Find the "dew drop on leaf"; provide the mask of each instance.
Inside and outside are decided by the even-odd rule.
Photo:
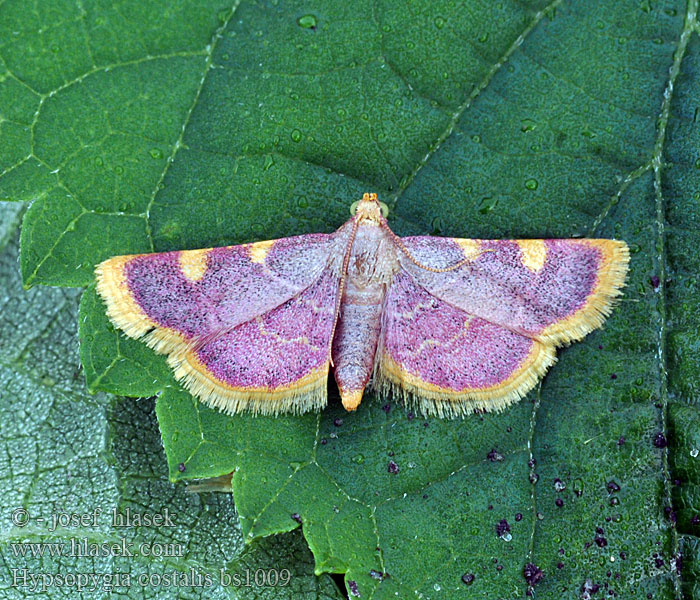
[[[479,212],[482,214],[487,214],[495,209],[498,203],[498,199],[490,197],[486,197],[481,200],[479,207]]]
[[[445,23],[445,19],[442,17],[436,17],[434,23],[437,29],[441,29],[444,27]]]
[[[536,190],[538,187],[538,182],[535,178],[531,178],[525,181],[525,187],[529,190]]]
[[[315,16],[310,14],[299,17],[297,20],[297,24],[301,27],[307,29],[315,29],[317,26],[317,20]]]
[[[291,132],[291,137],[292,141],[297,143],[301,140],[302,136],[301,130],[295,129]]]

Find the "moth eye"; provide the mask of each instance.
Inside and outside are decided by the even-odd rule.
[[[359,200],[354,202],[353,202],[350,207],[350,211],[351,215],[355,215],[357,208],[360,202]]]
[[[381,211],[382,216],[387,219],[389,212],[389,207],[384,203],[380,201],[379,203]]]

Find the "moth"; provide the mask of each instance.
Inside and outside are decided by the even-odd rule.
[[[476,410],[499,411],[526,395],[556,360],[556,347],[579,340],[602,324],[625,282],[630,250],[623,241],[600,239],[543,239],[509,240],[463,239],[421,236],[399,238],[389,227],[376,194],[364,194],[352,217],[334,233],[305,235],[225,247],[112,257],[96,267],[97,287],[112,323],[130,337],[143,340],[158,353],[166,354],[175,376],[195,397],[228,413],[247,411],[264,414],[301,413],[326,406],[328,373],[333,370],[344,408],[355,411],[369,382],[382,395],[392,394],[427,416],[462,417]]]

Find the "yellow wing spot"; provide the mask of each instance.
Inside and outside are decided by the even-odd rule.
[[[521,253],[521,261],[524,266],[528,268],[531,272],[536,273],[542,269],[547,259],[547,249],[543,240],[517,240]]]
[[[194,282],[201,280],[208,268],[207,259],[210,249],[203,249],[199,250],[185,251],[180,253],[179,260],[179,265],[182,272],[187,279]]]
[[[274,243],[274,240],[268,240],[250,244],[249,248],[249,252],[251,261],[260,264],[264,264],[266,258],[271,248]]]
[[[463,252],[465,258],[471,261],[476,260],[479,256],[485,252],[485,250],[481,248],[481,242],[477,240],[471,239],[453,239],[459,245]]]

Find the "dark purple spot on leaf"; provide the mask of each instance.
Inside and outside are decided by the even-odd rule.
[[[650,282],[655,291],[656,290],[658,289],[660,284],[660,280],[658,276],[654,275],[650,277]]]
[[[617,442],[617,445],[620,446],[624,445],[625,441],[625,437],[624,436],[620,436]]]
[[[300,524],[302,524],[302,520],[300,514],[295,512],[290,515],[292,519]]]
[[[334,421],[334,425],[337,427],[339,427],[343,425],[343,419],[341,418],[336,418]]]
[[[614,481],[612,480],[607,483],[607,488],[609,493],[617,492],[621,490],[620,486]]]
[[[351,595],[356,597],[360,597],[361,595],[358,588],[357,583],[357,582],[353,580],[349,580],[351,581],[348,581],[348,587]]]
[[[391,459],[388,463],[387,469],[389,473],[394,474],[400,473],[399,472],[399,467],[397,463],[396,463],[392,460]]]
[[[499,453],[496,449],[491,449],[489,453],[487,455],[488,460],[492,462],[502,461],[504,459],[503,455]]]
[[[501,537],[504,533],[509,532],[510,532],[510,526],[506,519],[501,519],[497,525],[496,526],[496,533],[498,537]]]
[[[178,469],[180,472],[184,472],[186,469],[186,467],[184,463],[179,463],[178,468]]]
[[[515,518],[516,522],[517,522],[521,521],[523,517],[522,513],[516,513]]]
[[[474,581],[475,577],[475,575],[471,573],[466,573],[462,575],[461,579],[463,583],[467,585],[471,585]]]
[[[658,432],[654,437],[653,441],[653,445],[658,448],[664,448],[668,446],[668,442],[663,432]]]
[[[610,376],[610,377],[612,380],[616,380],[617,379],[617,375],[616,373],[612,373]]]
[[[383,405],[382,408],[387,414],[389,413],[391,409],[391,404],[389,403],[387,403]]]
[[[566,484],[559,478],[555,478],[554,481],[554,489],[558,492],[562,491],[566,488]]]
[[[555,505],[558,507],[563,507],[564,503],[562,499],[561,498],[557,498],[555,501]]]
[[[527,563],[523,570],[523,575],[527,583],[531,586],[536,585],[543,578],[544,574],[542,570],[536,565],[532,563]]]
[[[602,536],[597,535],[594,539],[595,542],[598,547],[606,547],[608,542],[606,538]]]

